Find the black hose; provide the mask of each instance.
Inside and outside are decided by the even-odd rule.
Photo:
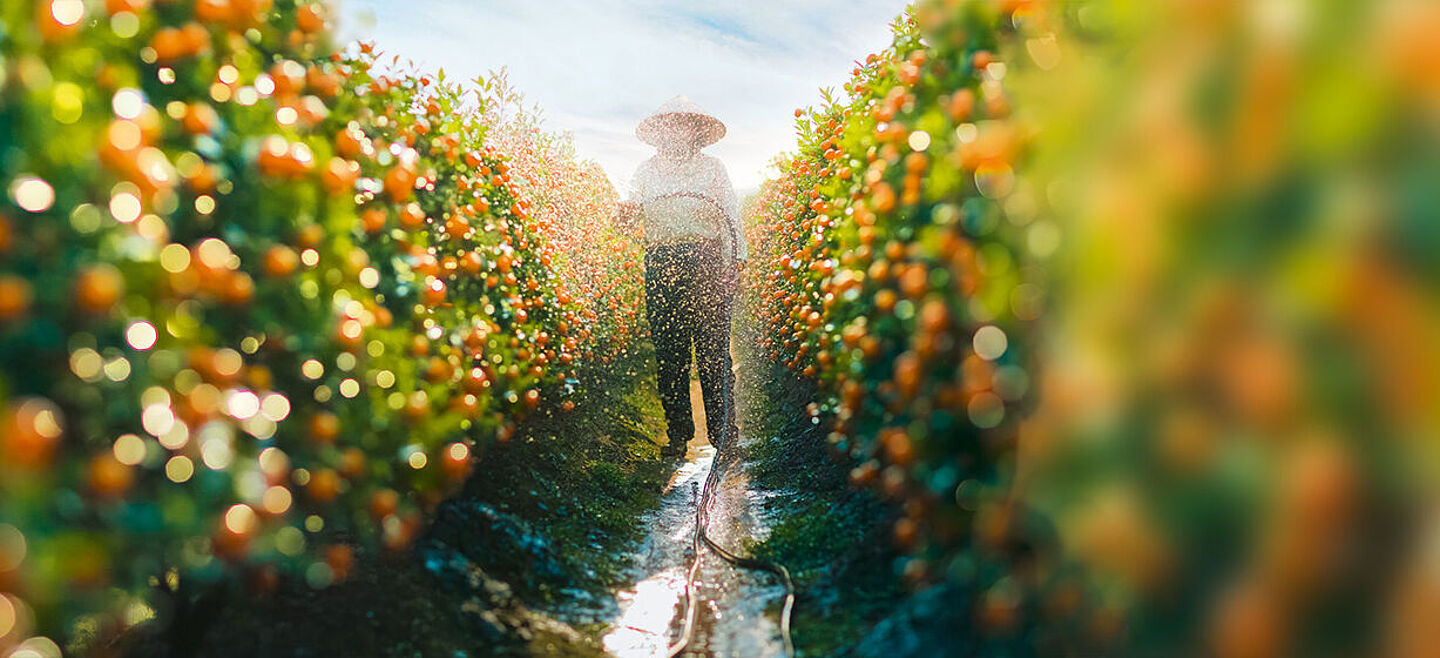
[[[668,655],[672,658],[686,649],[692,639],[697,601],[694,591],[695,579],[701,560],[700,550],[702,542],[723,559],[738,567],[753,570],[767,571],[778,576],[786,590],[785,600],[780,617],[781,634],[786,658],[794,656],[794,647],[791,637],[790,628],[795,596],[794,584],[789,572],[783,565],[769,561],[739,556],[725,549],[708,536],[709,505],[722,472],[722,455],[732,442],[726,435],[730,431],[729,412],[729,386],[722,386],[724,418],[721,423],[720,438],[710,471],[703,488],[697,511],[695,532],[692,540],[693,560],[688,572],[685,591],[687,601],[684,625],[680,639],[668,648]],[[732,373],[725,373],[728,378]]]

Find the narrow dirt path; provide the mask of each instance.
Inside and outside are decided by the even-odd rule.
[[[699,608],[692,655],[737,656],[779,656],[784,654],[779,627],[771,610],[785,593],[784,587],[768,574],[737,568],[705,550],[699,577]],[[764,540],[769,534],[769,520],[763,513],[763,500],[769,493],[752,489],[742,461],[728,464],[722,478],[711,509],[709,535],[720,545],[734,552],[748,554],[743,545],[746,540]]]
[[[632,556],[634,585],[615,594],[620,612],[602,637],[606,652],[615,656],[664,656],[668,646],[678,638],[683,624],[686,578],[692,555],[691,543],[702,486],[714,467],[726,469],[711,506],[709,535],[721,545],[742,553],[745,540],[764,540],[770,529],[761,504],[769,492],[752,490],[743,462],[735,459],[744,449],[726,453],[727,464],[716,464],[716,450],[703,438],[702,420],[697,418],[697,440],[692,443],[682,464],[668,484],[659,509],[642,519],[647,528],[646,538]],[[735,568],[707,549],[702,549],[697,591],[699,605],[694,636],[684,655],[764,657],[784,655],[778,625],[769,610],[785,591],[767,575]]]

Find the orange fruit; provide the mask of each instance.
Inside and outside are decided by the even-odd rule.
[[[309,423],[309,431],[311,439],[318,443],[325,444],[332,444],[340,433],[341,425],[339,418],[334,413],[327,411],[320,411],[311,416]]]
[[[326,71],[318,66],[312,66],[307,70],[306,79],[307,85],[313,93],[320,97],[331,98],[337,96],[343,85],[344,80],[341,74]]]
[[[243,272],[231,272],[224,280],[220,296],[223,302],[230,305],[242,305],[250,302],[254,294],[254,282],[250,275]]]
[[[229,0],[197,0],[194,7],[195,17],[202,22],[213,24],[230,21],[231,15],[231,6]]]
[[[414,171],[403,165],[397,165],[387,172],[384,181],[384,189],[391,199],[397,203],[407,201],[413,194],[416,175]]]
[[[23,469],[38,470],[49,464],[63,432],[63,417],[60,408],[48,399],[36,397],[24,397],[12,401],[5,409],[3,421],[0,425],[0,442],[6,463],[18,466]]]
[[[453,369],[448,360],[438,357],[433,357],[430,361],[426,370],[425,376],[427,380],[433,383],[439,383],[450,379],[453,374]]]
[[[30,283],[22,277],[11,275],[2,275],[0,279],[0,321],[11,321],[23,316],[29,309],[32,299],[32,289]]]
[[[297,233],[295,241],[297,245],[302,248],[315,248],[320,245],[325,235],[325,229],[319,224],[308,224]]]
[[[213,133],[219,125],[220,121],[219,115],[211,105],[201,102],[195,102],[188,107],[182,121],[182,125],[190,135],[203,135]]]
[[[376,491],[371,497],[369,505],[369,511],[373,518],[380,520],[395,513],[398,509],[400,500],[399,494],[392,489],[385,488]]]
[[[321,172],[321,182],[332,195],[338,195],[351,192],[360,172],[358,163],[339,157],[333,157]]]
[[[458,214],[454,214],[446,221],[445,230],[446,234],[450,239],[455,240],[462,239],[470,228],[469,222],[462,216]]]
[[[124,279],[119,270],[111,265],[102,263],[88,267],[77,276],[73,291],[75,302],[81,311],[96,315],[102,315],[108,313],[120,299],[124,293],[125,285]]]
[[[298,7],[296,14],[297,27],[303,32],[310,34],[315,34],[325,30],[326,22],[322,5],[318,2]]]
[[[189,22],[181,27],[180,31],[184,48],[184,56],[192,56],[209,50],[211,46],[211,38],[209,30],[197,22]]]
[[[335,500],[339,493],[340,479],[334,470],[324,468],[313,472],[309,482],[306,486],[307,494],[315,501],[324,503]]]
[[[384,209],[377,207],[371,207],[362,211],[360,219],[362,228],[366,233],[373,234],[381,232],[384,228],[387,221],[387,215]]]
[[[344,450],[341,455],[340,474],[349,479],[354,480],[360,478],[364,475],[367,462],[367,457],[362,449],[351,447]]]
[[[365,144],[368,140],[364,133],[357,128],[352,127],[344,130],[337,134],[335,141],[336,152],[347,158],[358,158],[364,151]]]
[[[263,267],[267,275],[274,277],[287,277],[294,273],[299,265],[299,258],[294,249],[284,245],[273,245],[264,255]]]
[[[237,561],[244,557],[250,545],[251,538],[249,534],[238,534],[228,529],[222,521],[220,525],[212,536],[212,551],[216,556],[226,560]]]
[[[324,561],[331,569],[335,581],[342,581],[347,579],[354,564],[354,552],[350,546],[343,544],[331,544],[324,549]]]
[[[408,230],[416,230],[424,226],[426,217],[423,210],[418,203],[411,202],[402,208],[399,215],[399,221],[402,227]]]
[[[107,452],[96,456],[89,464],[87,471],[87,483],[90,491],[100,498],[105,499],[114,499],[123,497],[133,484],[135,476],[131,467],[118,461],[113,455]]]
[[[393,314],[389,309],[383,306],[379,306],[371,310],[375,318],[375,324],[381,328],[387,328],[391,326],[393,321]]]
[[[465,375],[462,379],[461,384],[463,390],[469,393],[478,395],[485,390],[488,379],[483,369],[478,367],[472,367]]]
[[[471,467],[470,459],[471,451],[464,443],[453,443],[443,451],[443,458],[441,462],[442,472],[449,478],[453,480],[461,480],[469,474]]]
[[[270,73],[275,85],[275,96],[280,97],[289,97],[297,95],[303,90],[305,82],[304,69],[299,63],[292,60],[282,60],[275,63],[270,69]]]
[[[422,290],[422,301],[428,306],[437,306],[445,302],[446,296],[446,285],[438,277],[428,277]]]
[[[123,12],[136,13],[149,6],[151,0],[106,0],[106,11],[111,15]]]

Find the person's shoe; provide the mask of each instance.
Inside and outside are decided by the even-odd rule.
[[[683,455],[685,453],[686,447],[684,443],[671,443],[661,447],[661,457],[674,457]]]

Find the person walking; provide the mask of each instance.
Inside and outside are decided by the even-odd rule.
[[[731,309],[739,274],[747,255],[736,195],[724,164],[700,150],[725,136],[726,125],[695,103],[678,95],[641,121],[635,136],[658,151],[636,169],[629,199],[618,204],[618,219],[623,227],[643,226],[647,317],[658,363],[658,388],[666,418],[668,443],[661,453],[667,456],[682,455],[694,433],[689,391],[689,374],[692,348],[699,372],[706,426],[718,450],[722,427],[729,429],[723,436],[737,436],[733,398],[734,377],[729,349]]]

